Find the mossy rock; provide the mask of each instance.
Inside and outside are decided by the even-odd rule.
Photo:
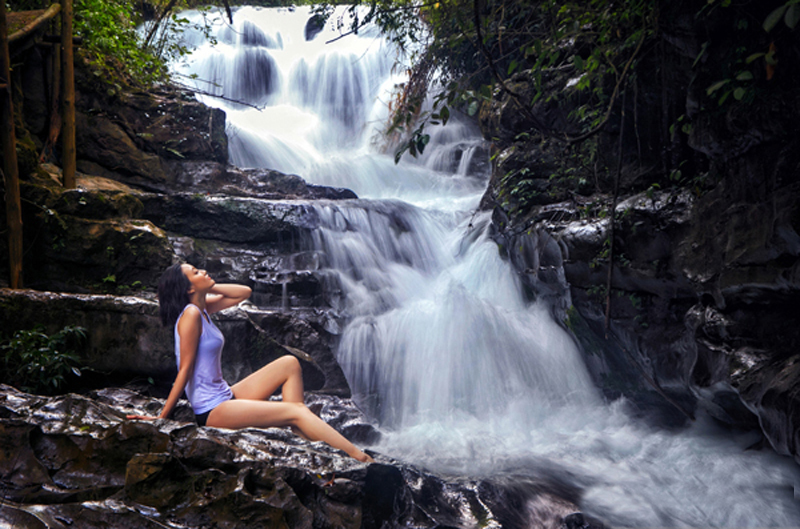
[[[120,293],[132,289],[139,290],[147,288],[155,289],[160,273],[171,264],[173,256],[171,243],[163,231],[148,221],[131,219],[88,219],[66,214],[59,214],[51,208],[29,219],[33,221],[26,223],[34,232],[26,240],[34,241],[25,261],[26,284],[32,287],[72,291]]]
[[[35,143],[29,135],[26,134],[17,140],[17,157],[19,176],[25,178],[34,173],[39,172],[39,157]]]

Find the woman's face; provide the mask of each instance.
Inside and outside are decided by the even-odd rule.
[[[215,282],[207,273],[205,270],[200,270],[188,264],[182,264],[181,269],[190,282],[192,286],[190,293],[201,291],[207,291],[214,286]]]

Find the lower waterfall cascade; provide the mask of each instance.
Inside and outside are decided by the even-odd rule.
[[[490,213],[477,211],[490,174],[489,153],[474,122],[455,112],[448,125],[431,127],[431,141],[418,159],[405,154],[398,164],[376,141],[387,118],[392,88],[404,78],[393,69],[399,54],[374,28],[325,44],[340,35],[328,26],[309,41],[304,32],[311,13],[309,7],[283,8],[237,7],[232,26],[220,12],[207,15],[217,43],[209,43],[201,33],[188,31],[181,36],[194,52],[173,68],[201,90],[225,97],[199,96],[205,103],[227,111],[230,163],[242,167],[261,167],[302,176],[308,183],[352,189],[360,199],[314,203],[320,224],[311,237],[332,307],[344,322],[337,356],[360,407],[379,424],[384,437],[375,450],[444,475],[486,477],[520,483],[550,481],[580,489],[580,509],[615,526],[686,527],[786,527],[800,524],[800,469],[792,460],[767,450],[745,450],[759,438],[757,432],[731,434],[700,413],[696,423],[679,431],[660,431],[628,415],[625,401],[605,402],[589,374],[578,346],[542,303],[526,301],[520,281],[489,235]],[[202,14],[189,11],[182,16],[200,23]]]

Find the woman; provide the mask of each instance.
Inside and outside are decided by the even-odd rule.
[[[178,365],[178,373],[164,407],[158,418],[168,418],[185,390],[193,408],[199,425],[233,429],[252,427],[291,427],[293,431],[310,440],[321,440],[363,462],[373,462],[372,458],[360,450],[306,407],[304,403],[301,367],[295,356],[285,356],[275,360],[231,387],[222,378],[220,359],[224,338],[208,315],[236,305],[250,297],[250,287],[234,284],[217,284],[207,273],[188,264],[177,264],[168,268],[161,277],[158,289],[160,316],[164,325],[174,325],[175,349]],[[282,402],[266,400],[280,387],[282,392]],[[150,417],[132,415],[128,419],[154,419]]]

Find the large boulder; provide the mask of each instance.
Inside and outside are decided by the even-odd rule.
[[[152,414],[164,404],[128,390],[107,389],[85,396],[73,394],[51,398],[29,395],[0,384],[0,472],[4,477],[4,505],[0,512],[0,523],[20,528],[113,527],[212,527],[362,528],[403,527],[434,528],[457,527],[578,527],[600,529],[602,524],[581,515],[559,487],[508,481],[480,481],[438,477],[375,453],[377,463],[364,465],[321,442],[307,442],[280,428],[235,431],[203,427],[182,420],[127,421],[125,414]],[[323,400],[309,404],[337,429],[349,421],[339,419],[348,403]],[[341,429],[348,436],[355,430]]]
[[[78,166],[83,172],[112,178],[146,189],[163,191],[174,187],[175,180],[180,174],[180,166],[169,162],[200,161],[227,162],[227,138],[225,134],[225,112],[208,107],[197,101],[191,94],[174,89],[165,89],[160,92],[121,94],[109,97],[88,91],[80,92],[77,102],[76,125]]]
[[[257,198],[270,200],[283,199],[349,199],[358,197],[351,190],[307,184],[300,176],[282,173],[278,171],[262,168],[243,169],[213,161],[184,161],[170,164],[176,174],[174,191],[189,190],[195,193],[224,194],[228,196]]]
[[[284,242],[290,245],[293,237],[316,227],[319,221],[312,206],[308,203],[281,200],[277,201],[221,195],[183,194],[170,195],[156,194],[141,195],[144,206],[143,217],[171,232],[197,238],[209,239],[241,244],[248,244]]]
[[[77,189],[66,190],[49,179],[26,182],[22,184],[24,233],[26,248],[24,267],[26,285],[35,288],[87,292],[127,292],[155,286],[159,275],[173,260],[172,246],[167,235],[163,230],[140,215],[144,208],[139,193],[121,184],[101,178],[79,175]]]

